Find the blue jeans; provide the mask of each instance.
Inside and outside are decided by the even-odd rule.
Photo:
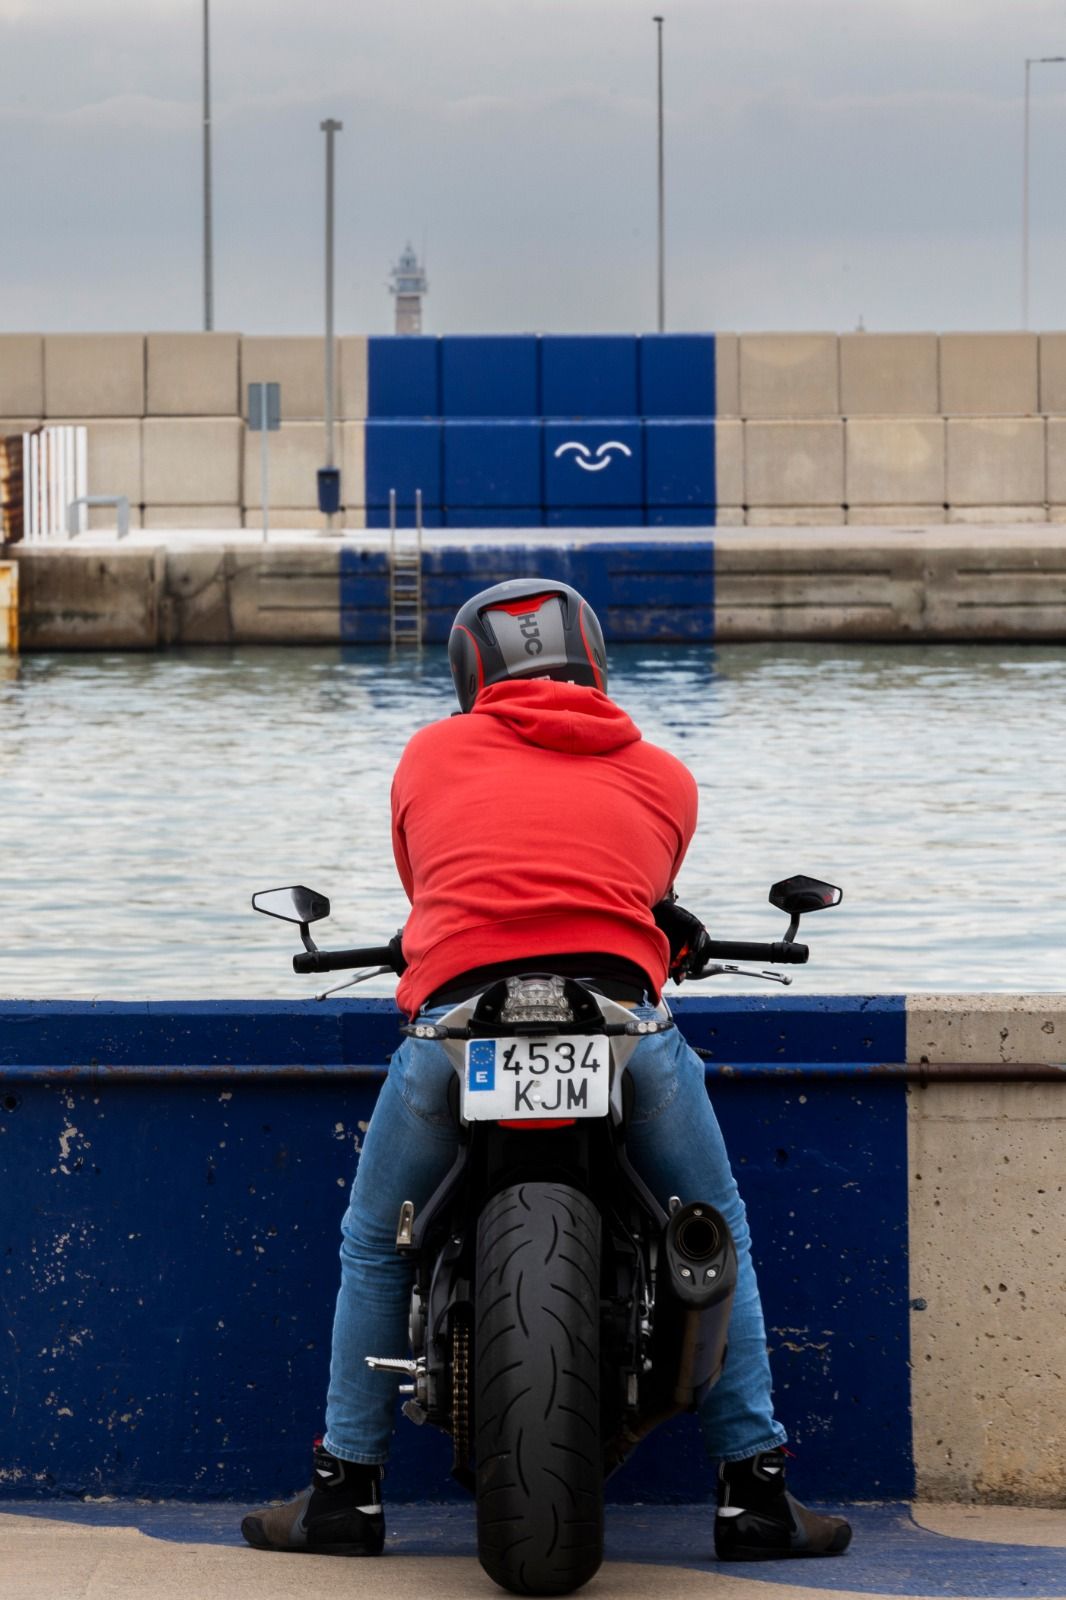
[[[452,1165],[458,1145],[447,1110],[447,1086],[454,1069],[439,1043],[406,1039],[393,1058],[365,1137],[349,1206],[342,1225],[341,1282],[334,1323],[325,1444],[340,1459],[381,1464],[388,1456],[398,1378],[366,1368],[365,1355],[402,1356],[408,1352],[408,1314],[413,1270],[394,1248],[397,1217],[404,1199],[420,1210]],[[736,1461],[783,1443],[788,1435],[773,1415],[770,1374],[761,1305],[750,1253],[750,1237],[744,1208],[730,1168],[724,1142],[706,1092],[703,1065],[676,1028],[641,1039],[628,1064],[636,1090],[626,1146],[633,1165],[664,1208],[670,1195],[709,1202],[723,1214],[735,1239],[739,1268],[726,1363],[721,1377],[700,1406],[699,1421],[710,1455]]]

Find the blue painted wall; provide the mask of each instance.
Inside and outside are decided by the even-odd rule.
[[[0,1374],[7,1493],[22,1497],[81,1494],[253,1500],[286,1493],[306,1480],[309,1442],[321,1428],[341,1214],[384,1066],[398,1036],[388,1001],[342,1003],[0,1003],[0,1185],[9,1226],[0,1292],[8,1336]],[[751,1215],[781,1413],[802,1457],[804,1479],[826,1498],[901,1498],[912,1491],[907,1360],[906,1119],[903,1085],[875,1069],[905,1059],[903,999],[680,1000],[678,1022],[708,1060],[708,1084]],[[690,1417],[651,1438],[611,1484],[617,1499],[690,1501],[711,1491],[711,1475]],[[392,1499],[449,1496],[447,1441],[400,1418],[388,1486]]]
[[[372,337],[369,341],[369,415],[366,427],[366,498],[368,526],[384,526],[390,489],[396,489],[400,525],[413,521],[414,489],[422,488],[426,524],[471,527],[713,525],[715,518],[715,339],[713,334],[668,335]],[[625,448],[597,454],[612,439]]]
[[[608,641],[712,642],[714,634],[715,565],[713,541],[695,538],[677,543],[606,542],[590,545],[485,543],[427,547],[423,554],[424,642],[446,643],[456,611],[474,592],[517,576],[547,578],[568,582],[581,591],[598,614]],[[389,643],[388,559],[385,552],[370,552],[345,544],[339,551],[339,602],[342,640],[347,643]],[[587,515],[602,517],[608,513],[590,511]]]

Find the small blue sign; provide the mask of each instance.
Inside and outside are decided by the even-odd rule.
[[[471,1091],[492,1091],[495,1087],[495,1042],[490,1039],[470,1042],[468,1053],[468,1086]]]

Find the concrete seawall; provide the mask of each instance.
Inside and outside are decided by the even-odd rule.
[[[384,526],[391,488],[407,522],[420,488],[427,522],[454,528],[554,526],[746,526],[1061,523],[1066,519],[1066,333],[703,333],[677,334],[340,337],[336,340],[335,453],[341,476],[340,527]],[[259,442],[244,421],[248,382],[277,381],[281,385],[282,427],[271,438],[270,508],[275,528],[321,528],[315,473],[325,460],[323,339],[151,333],[0,335],[0,437],[58,422],[86,425],[88,493],[127,496],[136,527],[242,529],[260,521]],[[90,525],[101,525],[109,513],[94,508]]]
[[[1066,641],[1066,540],[1058,528],[1026,526],[987,528],[914,528],[648,531],[427,532],[423,561],[426,642],[442,642],[459,602],[480,587],[524,573],[566,578],[588,595],[612,640],[719,642],[753,640]],[[19,569],[20,623],[23,650],[159,649],[174,645],[387,643],[389,635],[388,551],[379,536],[282,535],[265,546],[253,535],[170,535],[164,540],[141,534],[119,544],[113,539],[10,547]]]
[[[9,1350],[0,1371],[0,1402],[8,1419],[0,1492],[25,1499],[84,1493],[194,1499],[280,1495],[302,1479],[308,1441],[321,1424],[340,1214],[385,1063],[398,1035],[390,1002],[45,1003],[0,1001],[0,1182],[20,1210],[4,1268]],[[707,1082],[752,1219],[778,1402],[810,1480],[826,1499],[952,1498],[1052,1506],[1066,1498],[1066,1399],[1060,1377],[1066,1253],[1060,1132],[1066,1105],[1066,996],[917,996],[679,999],[677,1021],[707,1063]],[[611,1486],[620,1500],[692,1501],[712,1491],[691,1418],[648,1440]],[[450,1494],[445,1442],[400,1422],[390,1474],[390,1498],[439,1498]]]

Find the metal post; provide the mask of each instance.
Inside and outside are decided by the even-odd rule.
[[[268,409],[268,385],[264,382],[259,384],[261,413],[261,496],[263,527],[263,543],[268,542],[269,523],[268,450],[268,430],[267,425]]]
[[[1022,328],[1027,330],[1029,321],[1029,277],[1030,187],[1030,77],[1032,64],[1057,64],[1066,62],[1065,56],[1038,58],[1026,58],[1025,63],[1023,158],[1022,255]]]
[[[1023,164],[1023,210],[1022,233],[1022,306],[1021,325],[1023,329],[1028,329],[1029,263],[1029,209],[1030,89],[1031,60],[1027,58],[1025,62]]]
[[[212,331],[214,323],[213,269],[211,142],[210,60],[209,0],[203,0],[203,251],[204,331]]]
[[[344,125],[336,119],[327,119],[319,125],[326,135],[325,256],[325,384],[326,466],[332,468],[334,464],[334,416],[335,400],[333,310],[334,290],[334,136]],[[328,525],[332,527],[332,514],[328,519]]]
[[[658,263],[657,278],[657,327],[661,334],[665,328],[665,258],[664,225],[665,214],[664,199],[664,120],[663,97],[663,16],[654,16],[653,20],[657,29],[657,197],[658,201],[657,214]]]

